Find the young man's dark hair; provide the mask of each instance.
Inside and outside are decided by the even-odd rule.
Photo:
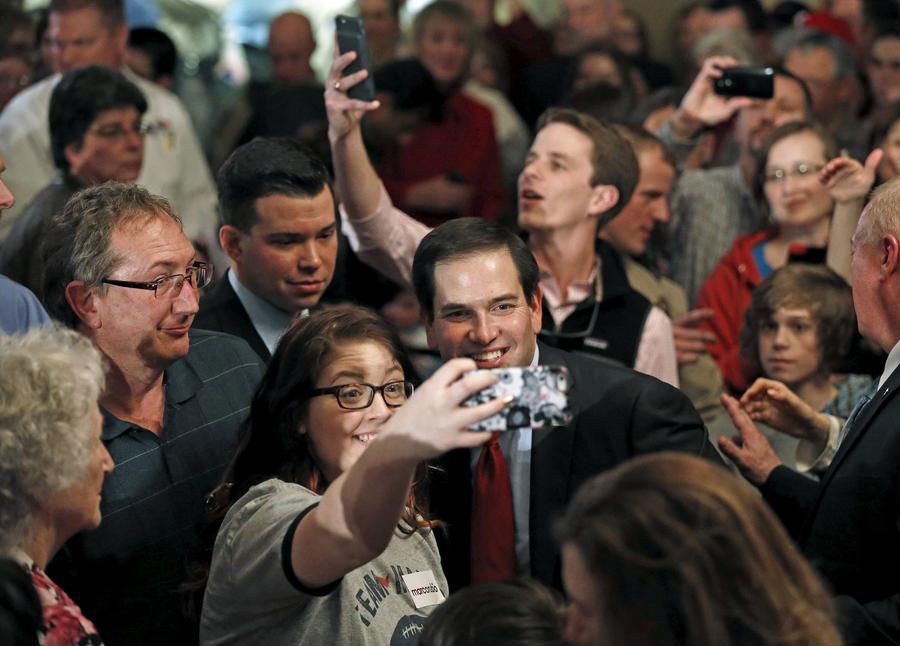
[[[640,171],[637,160],[629,144],[616,131],[613,127],[586,114],[567,108],[550,108],[543,113],[537,123],[537,132],[554,123],[565,124],[588,136],[592,140],[593,148],[591,158],[593,172],[590,182],[591,186],[606,185],[615,186],[619,194],[619,198],[615,205],[604,213],[598,222],[598,230],[610,219],[619,213],[629,201],[639,179]]]
[[[174,43],[170,37],[159,29],[147,27],[130,29],[128,40],[128,46],[146,54],[152,65],[152,80],[156,81],[162,77],[174,77],[176,71],[177,57],[177,51]]]
[[[52,92],[49,107],[49,124],[51,149],[56,167],[68,175],[71,167],[64,151],[69,145],[79,149],[84,144],[84,136],[99,115],[105,111],[118,108],[133,107],[142,115],[147,111],[147,101],[139,88],[119,72],[106,67],[94,65],[72,71],[64,75]]]
[[[659,137],[652,133],[642,126],[628,123],[615,123],[613,126],[620,135],[630,144],[636,155],[647,149],[654,149],[658,150],[665,162],[674,169],[678,168],[676,160],[670,149],[666,145]]]
[[[508,251],[516,268],[526,301],[531,304],[538,284],[539,272],[536,261],[524,241],[511,230],[498,222],[479,218],[457,218],[440,225],[425,236],[416,250],[412,267],[412,279],[413,287],[422,310],[429,321],[434,319],[433,307],[435,294],[434,270],[438,263],[476,255],[503,248]]]
[[[216,175],[222,223],[233,226],[246,233],[252,228],[256,221],[255,201],[260,198],[277,194],[295,197],[316,197],[327,186],[331,189],[332,181],[327,167],[308,147],[294,139],[286,137],[263,138],[259,137],[237,148],[225,162]]]

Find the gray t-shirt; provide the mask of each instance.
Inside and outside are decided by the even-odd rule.
[[[225,518],[216,539],[201,617],[200,644],[206,646],[229,644],[272,646],[316,645],[327,644],[358,646],[371,644],[401,646],[416,644],[425,617],[435,606],[416,609],[401,576],[429,569],[445,598],[450,592],[441,567],[439,553],[432,531],[422,530],[408,537],[396,532],[387,548],[380,556],[324,588],[308,589],[294,576],[290,561],[290,540],[300,519],[320,502],[321,497],[302,486],[272,479],[253,487],[232,506]]]

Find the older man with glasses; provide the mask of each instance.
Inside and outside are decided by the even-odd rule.
[[[189,329],[198,308],[199,290],[210,282],[212,266],[196,260],[195,252],[169,202],[134,184],[109,183],[79,191],[49,223],[42,252],[45,272],[43,285],[46,303],[53,316],[91,339],[110,363],[106,387],[99,400],[104,419],[102,438],[119,467],[104,483],[102,509],[105,523],[97,530],[70,540],[53,572],[96,624],[107,643],[148,644],[180,644],[196,642],[198,629],[180,613],[178,587],[187,578],[184,562],[204,513],[204,498],[215,486],[233,452],[256,385],[262,373],[261,361],[245,342],[225,334]]]

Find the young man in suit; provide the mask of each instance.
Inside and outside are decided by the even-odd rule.
[[[219,171],[217,177],[222,225],[219,232],[220,242],[230,262],[230,270],[204,298],[193,327],[230,333],[245,339],[262,359],[268,361],[280,337],[294,316],[317,304],[332,280],[338,251],[338,235],[334,200],[329,173],[323,162],[303,145],[290,138],[257,138],[235,150]]]
[[[873,396],[863,398],[839,433],[800,429],[791,432],[815,441],[827,458],[834,451],[830,466],[817,484],[784,466],[735,399],[725,400],[740,433],[739,443],[720,437],[720,448],[739,465],[746,477],[757,485],[794,536],[802,550],[831,585],[845,642],[848,646],[900,643],[900,471],[900,435],[896,426],[900,413],[900,370],[900,313],[896,305],[900,296],[900,180],[894,179],[878,188],[862,215],[852,240],[851,284],[859,331],[889,355]],[[759,403],[784,408],[784,403],[767,400],[764,392]]]
[[[478,476],[483,449],[451,452],[444,460],[445,471],[433,477],[432,503],[437,516],[448,523],[448,540],[443,553],[444,568],[452,587],[518,574],[530,575],[549,585],[560,586],[557,550],[550,532],[550,519],[564,507],[581,482],[636,455],[652,451],[677,450],[718,461],[699,416],[683,394],[660,381],[607,361],[562,351],[537,341],[543,307],[537,263],[523,240],[501,225],[470,217],[447,222],[426,235],[418,247],[412,269],[413,284],[422,310],[429,342],[446,359],[463,355],[474,359],[479,368],[507,368],[540,365],[565,365],[571,377],[569,399],[574,418],[566,427],[512,430],[497,438],[509,479],[504,496],[511,498],[514,554],[485,554],[497,546],[495,530],[480,521],[475,508],[479,505]],[[493,489],[488,494],[491,518],[500,513],[503,504]],[[495,560],[489,566],[481,561],[490,556]],[[504,561],[504,567],[495,567],[496,560]]]

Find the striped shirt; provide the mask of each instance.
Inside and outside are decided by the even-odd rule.
[[[196,628],[181,617],[177,588],[186,580],[185,560],[194,545],[196,530],[203,519],[205,498],[218,483],[235,450],[241,424],[247,416],[252,396],[265,368],[244,340],[225,334],[192,329],[188,355],[174,362],[165,372],[166,398],[163,429],[159,435],[105,412],[102,437],[116,464],[103,485],[101,510],[104,517],[99,529],[77,535],[66,544],[60,564],[61,583],[98,627],[108,644],[178,644],[196,641]]]

